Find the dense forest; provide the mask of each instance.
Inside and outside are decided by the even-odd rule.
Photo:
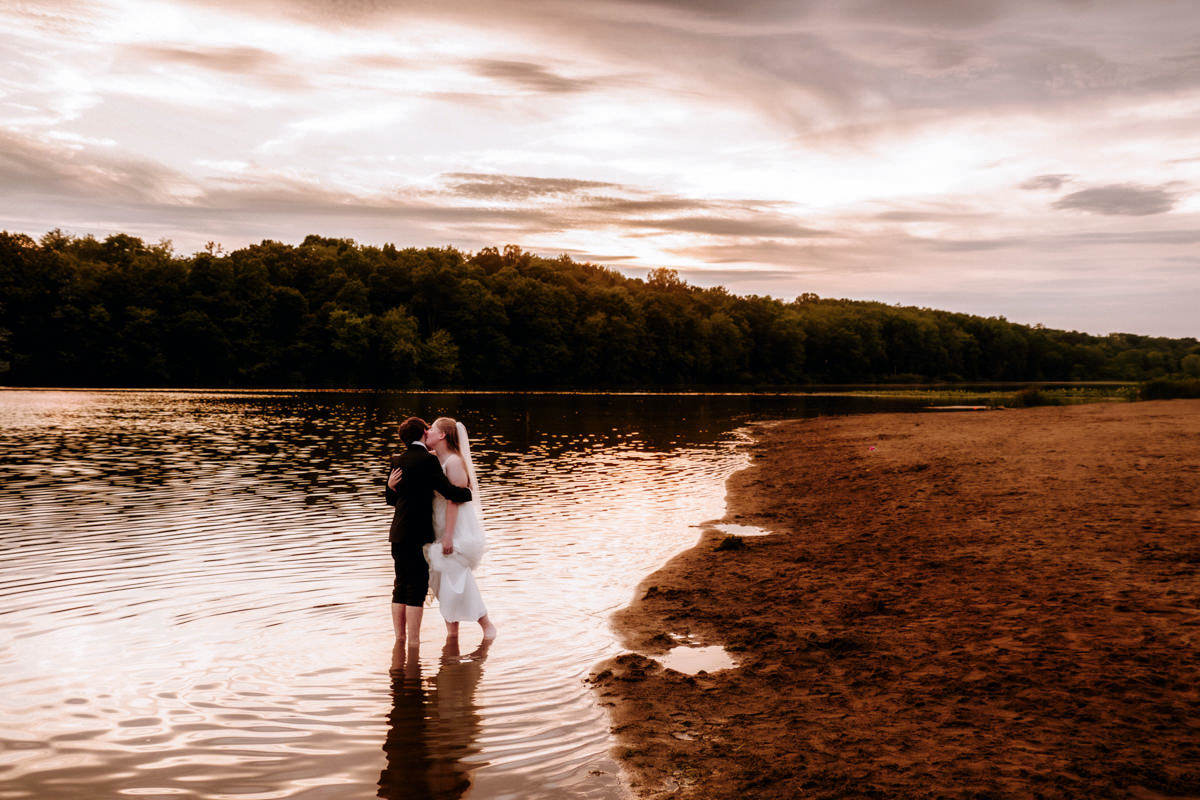
[[[546,259],[512,246],[469,254],[452,248],[375,247],[311,235],[299,247],[270,241],[225,253],[217,247],[183,258],[167,243],[149,245],[129,235],[76,238],[53,230],[37,241],[23,234],[0,233],[0,381],[9,385],[290,386],[562,388],[796,385],[810,383],[1096,379],[1142,380],[1162,376],[1200,375],[1200,341],[1122,334],[1096,336],[937,310],[802,295],[791,302],[688,285],[669,269],[653,270],[645,281],[565,257]]]

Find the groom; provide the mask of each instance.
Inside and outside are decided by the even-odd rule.
[[[392,460],[392,469],[385,491],[385,502],[396,507],[389,534],[395,570],[395,580],[392,597],[392,618],[396,639],[401,643],[407,638],[411,647],[417,645],[425,597],[428,591],[429,569],[422,549],[423,545],[435,541],[432,518],[433,492],[437,491],[450,502],[465,503],[472,499],[470,489],[455,486],[446,477],[437,458],[429,450],[444,435],[419,418],[410,417],[400,425],[399,432],[406,449]]]

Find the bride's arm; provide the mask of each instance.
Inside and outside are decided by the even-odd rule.
[[[442,541],[442,553],[449,556],[453,549],[453,536],[456,524],[459,504],[449,500],[446,507],[445,522],[445,531]],[[447,463],[445,474],[450,483],[461,488],[465,488],[469,481],[462,458],[453,458]]]

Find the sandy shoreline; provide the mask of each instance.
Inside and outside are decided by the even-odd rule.
[[[598,668],[592,679],[612,716],[618,751],[639,796],[687,798],[996,797],[1200,797],[1200,401],[1183,400],[936,415],[892,414],[818,418],[756,427],[751,466],[728,479],[728,522],[762,526],[774,535],[746,539],[744,550],[716,551],[723,534],[706,528],[700,543],[645,580],[634,604],[617,615],[616,627],[631,650],[659,654],[672,645],[666,631],[730,649],[740,668],[692,677],[665,669],[642,655],[625,655]]]

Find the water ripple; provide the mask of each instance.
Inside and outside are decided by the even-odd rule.
[[[273,798],[385,797],[428,798],[612,798],[622,796],[604,715],[582,680],[594,663],[618,651],[606,620],[643,577],[695,538],[693,523],[723,515],[723,479],[742,462],[732,429],[749,417],[813,413],[801,403],[747,398],[259,393],[0,391],[0,665],[0,799],[138,796]],[[472,429],[491,548],[477,579],[503,635],[489,650],[476,650],[478,632],[465,632],[462,650],[444,649],[437,611],[426,613],[419,658],[392,653],[388,602],[392,569],[386,539],[390,509],[381,503],[382,468],[397,418],[455,414]]]

